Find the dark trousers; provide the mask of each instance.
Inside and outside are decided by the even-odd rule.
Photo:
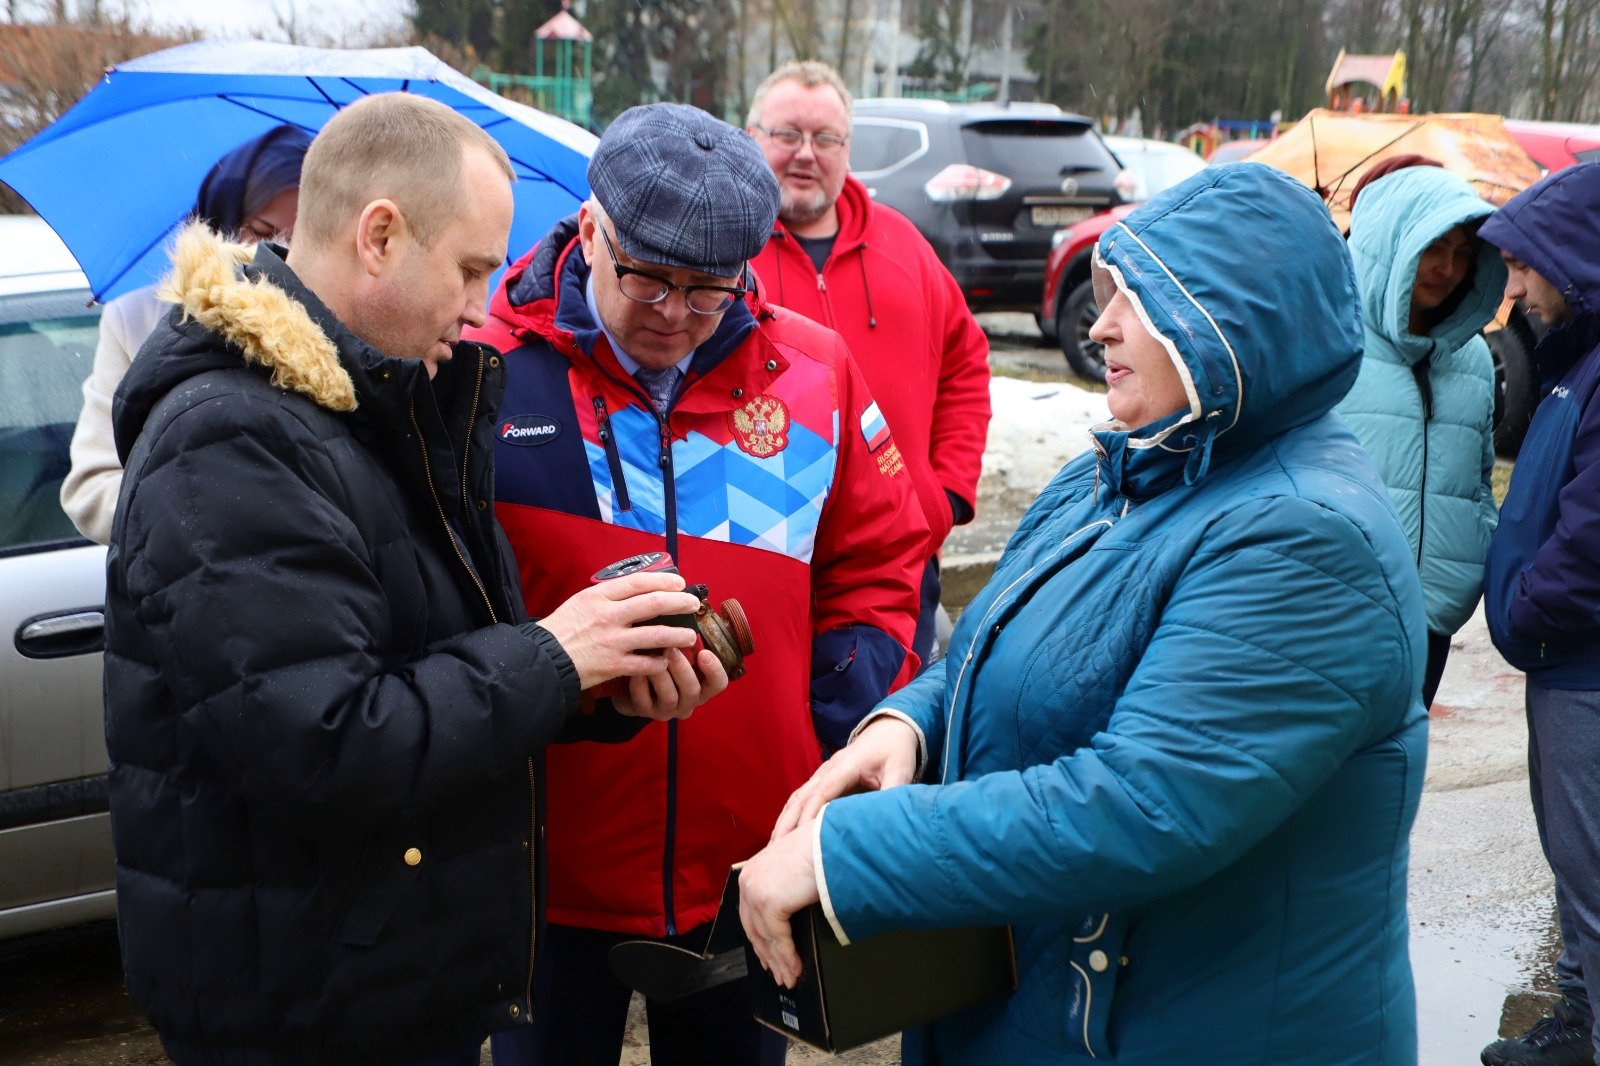
[[[1529,777],[1531,797],[1541,846],[1554,874],[1558,917],[1564,947],[1557,964],[1558,985],[1574,1023],[1594,1026],[1592,1005],[1600,991],[1600,776],[1594,772],[1600,761],[1600,692],[1545,689],[1530,681],[1525,689],[1529,739]]]
[[[922,665],[926,666],[930,661],[936,634],[936,614],[940,603],[941,587],[939,561],[937,556],[928,559],[920,585],[920,605],[913,639],[912,650],[918,657]]]
[[[632,991],[613,975],[606,957],[612,945],[641,937],[550,924],[539,949],[535,973],[535,994],[530,1024],[491,1037],[495,1066],[616,1066],[620,1057]],[[758,1024],[753,1018],[744,981],[738,981],[671,1003],[646,1002],[652,1066],[783,1066],[788,1045],[787,1038]],[[697,951],[704,949],[710,926],[660,940]]]
[[[343,1057],[263,1048],[214,1047],[187,1042],[177,1042],[162,1036],[163,1051],[175,1066],[327,1066],[331,1063],[345,1061]],[[400,1066],[479,1066],[482,1040],[445,1051],[437,1052],[404,1061]]]
[[[1451,636],[1430,631],[1427,635],[1427,654],[1424,681],[1422,691],[1422,701],[1425,708],[1431,707],[1439,687],[1451,647]]]

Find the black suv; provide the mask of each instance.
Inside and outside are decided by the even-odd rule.
[[[1044,104],[959,104],[913,99],[863,99],[855,102],[850,168],[879,201],[904,213],[926,237],[959,284],[973,310],[1037,311],[1052,236],[1057,230],[1123,202],[1132,189],[1118,189],[1123,170],[1087,118]]]

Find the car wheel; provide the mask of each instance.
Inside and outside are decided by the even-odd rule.
[[[1495,443],[1497,454],[1513,459],[1518,452],[1539,399],[1538,379],[1531,354],[1532,344],[1518,315],[1503,328],[1485,335],[1492,353],[1495,373]]]
[[[1056,322],[1052,319],[1046,319],[1036,311],[1033,316],[1040,333],[1038,343],[1042,346],[1047,347],[1057,343]]]
[[[1090,338],[1089,331],[1099,315],[1091,281],[1085,280],[1077,285],[1059,305],[1056,323],[1057,339],[1071,369],[1080,377],[1093,383],[1103,383],[1106,375],[1103,346]]]

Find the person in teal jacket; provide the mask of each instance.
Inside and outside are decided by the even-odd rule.
[[[1093,430],[1094,450],[1067,464],[1026,514],[986,587],[960,615],[948,657],[878,706],[849,743],[791,798],[768,846],[741,871],[741,918],[764,967],[787,986],[799,976],[788,916],[816,901],[846,944],[893,929],[1012,924],[1020,986],[1012,993],[905,1034],[904,1060],[923,1064],[1113,1062],[1127,1066],[1223,1061],[1233,1066],[1406,1066],[1417,1062],[1415,1000],[1407,949],[1407,841],[1422,789],[1427,723],[1419,697],[1425,637],[1422,589],[1405,535],[1371,460],[1333,410],[1357,377],[1362,343],[1356,282],[1346,246],[1317,195],[1279,171],[1249,163],[1210,169],[1145,204],[1100,238],[1096,279],[1113,420]]]
[[[1502,300],[1507,271],[1496,249],[1477,238],[1477,226],[1494,211],[1464,179],[1419,156],[1418,163],[1357,187],[1348,239],[1361,295],[1366,349],[1356,383],[1337,409],[1372,457],[1399,513],[1421,575],[1427,616],[1428,652],[1422,702],[1431,704],[1442,675],[1452,636],[1470,617],[1482,591],[1484,564],[1498,517],[1492,493],[1494,376],[1491,352],[1479,332],[1492,320]]]

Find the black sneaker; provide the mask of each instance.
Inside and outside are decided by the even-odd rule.
[[[1559,1003],[1553,1014],[1539,1019],[1523,1035],[1499,1040],[1484,1048],[1480,1057],[1484,1066],[1596,1066],[1589,1025],[1573,1025],[1568,1019],[1565,1003]]]

